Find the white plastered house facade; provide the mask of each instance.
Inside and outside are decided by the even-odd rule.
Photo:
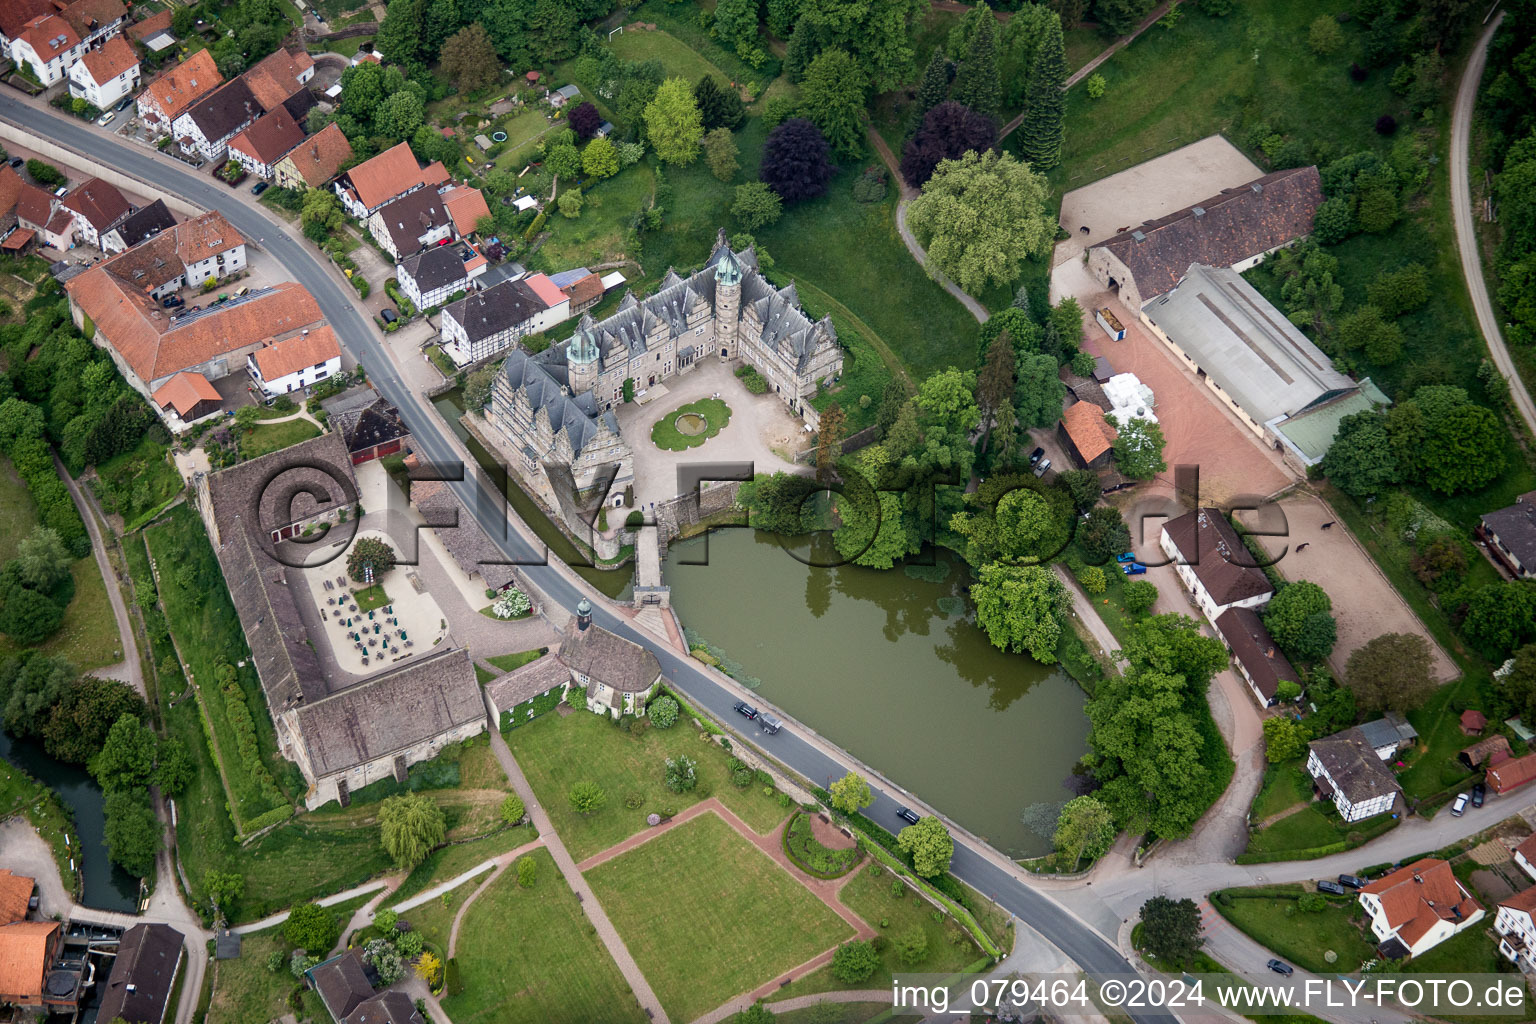
[[[140,65],[136,63],[130,68],[104,82],[97,82],[92,75],[87,61],[81,60],[72,65],[69,70],[72,94],[82,97],[98,109],[107,110],[125,98],[137,91],[140,85]]]

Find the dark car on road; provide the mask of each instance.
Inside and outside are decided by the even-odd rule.
[[[897,817],[903,821],[911,825],[916,825],[921,819],[917,813],[909,808],[902,806],[897,809]]]
[[[9,166],[13,168],[19,168],[25,163],[25,159],[18,156],[16,157],[12,157],[9,161]]]
[[[737,701],[734,705],[734,710],[749,720],[755,720],[758,716],[759,712],[755,708],[743,701]]]
[[[1337,879],[1339,884],[1357,890],[1365,887],[1369,883],[1364,879],[1356,876],[1345,874],[1340,874]]]
[[[1473,808],[1481,808],[1484,804],[1486,793],[1486,784],[1479,782],[1472,787],[1471,794],[1471,800]]]
[[[1327,880],[1321,880],[1316,883],[1316,886],[1319,891],[1338,895],[1346,895],[1347,891],[1344,885],[1338,882]]]
[[[1289,976],[1293,974],[1294,968],[1284,962],[1277,959],[1269,959],[1266,965],[1271,971],[1285,976]]]

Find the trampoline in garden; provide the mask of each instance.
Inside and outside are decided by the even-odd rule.
[[[501,143],[507,141],[507,133],[503,131],[497,131],[492,133],[491,138],[494,143]]]

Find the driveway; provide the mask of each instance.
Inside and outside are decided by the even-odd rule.
[[[1117,298],[1089,274],[1079,260],[1058,265],[1052,273],[1052,302],[1067,294],[1076,297],[1085,310],[1085,350],[1107,359],[1116,373],[1131,372],[1154,391],[1154,408],[1166,441],[1164,457],[1169,469],[1158,479],[1171,484],[1176,466],[1194,466],[1199,468],[1200,501],[1204,504],[1224,504],[1241,496],[1267,496],[1289,485],[1294,479],[1277,454],[1237,420],[1194,375],[1178,363],[1175,358]],[[1126,329],[1125,341],[1112,342],[1092,318],[1092,311],[1108,305]]]
[[[633,450],[636,500],[641,507],[678,495],[677,467],[687,464],[731,462],[752,462],[757,473],[794,472],[798,467],[784,456],[809,446],[808,436],[776,395],[751,395],[734,375],[733,365],[709,356],[699,361],[691,372],[666,379],[667,394],[645,404],[629,403],[617,409],[622,434]],[[676,452],[659,448],[651,440],[651,429],[658,421],[672,416],[680,406],[717,395],[732,411],[727,427],[700,446]]]
[[[1059,222],[1071,235],[1057,244],[1053,254],[1053,267],[1079,257],[1087,247],[1101,242],[1123,230],[1172,213],[1261,176],[1264,172],[1222,136],[1214,135],[1073,190],[1063,196]]]

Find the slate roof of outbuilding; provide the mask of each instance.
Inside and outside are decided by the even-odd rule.
[[[1401,789],[1392,771],[1377,755],[1374,749],[1356,727],[1311,742],[1308,749],[1318,757],[1334,786],[1341,790],[1351,803],[1358,804],[1391,793],[1400,793]]]
[[[1201,508],[1167,522],[1164,527],[1183,559],[1217,605],[1225,605],[1273,592],[1273,588],[1220,510],[1213,508]]]
[[[110,1022],[120,1017],[129,1022],[160,1022],[164,1018],[170,993],[182,952],[184,935],[163,923],[138,923],[123,933],[115,960],[102,995],[97,1018]]]
[[[157,199],[131,214],[120,223],[115,228],[126,247],[131,248],[176,225],[176,221],[163,200]]]
[[[487,695],[498,710],[506,711],[541,694],[571,682],[570,670],[556,654],[547,654],[485,684]]]
[[[573,672],[583,674],[620,692],[641,692],[648,689],[661,675],[660,663],[650,651],[593,623],[582,629],[574,618],[563,635],[560,657]]]
[[[411,484],[411,500],[425,515],[435,534],[466,575],[479,573],[487,589],[501,590],[515,582],[515,575],[506,555],[500,551],[485,533],[474,516],[464,506],[446,480],[413,480]]]
[[[1515,557],[1521,566],[1529,570],[1536,569],[1536,490],[1519,496],[1514,504],[1481,516],[1481,522],[1486,530],[1496,535],[1500,541]]]

